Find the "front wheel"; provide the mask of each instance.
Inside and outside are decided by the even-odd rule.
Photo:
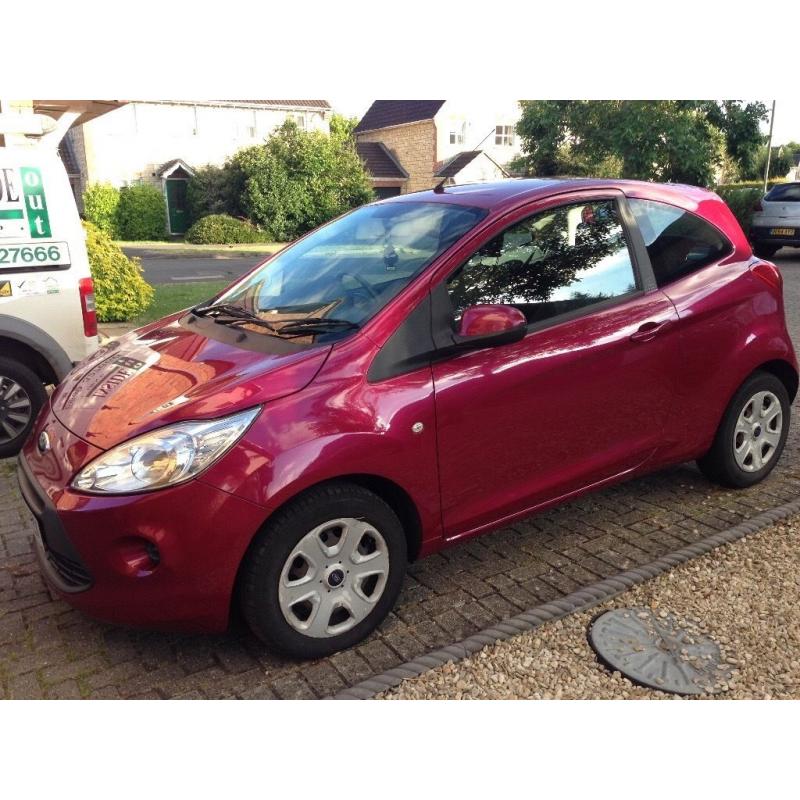
[[[47,400],[47,395],[41,379],[23,363],[8,358],[0,358],[0,459],[18,454],[31,430],[39,411]]]
[[[241,589],[242,612],[251,630],[271,648],[291,657],[303,659],[323,657],[360,642],[384,619],[393,606],[401,588],[407,560],[406,540],[402,526],[394,511],[379,497],[358,485],[346,483],[333,483],[314,488],[277,513],[267,524],[253,544],[243,566]]]
[[[789,431],[790,405],[788,393],[783,383],[775,376],[769,373],[757,371],[745,381],[729,404],[719,428],[710,451],[697,462],[702,472],[712,481],[735,488],[748,487],[763,480],[773,469],[781,455]]]

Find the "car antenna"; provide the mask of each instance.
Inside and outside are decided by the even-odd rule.
[[[433,188],[434,193],[440,194],[444,193],[444,189],[447,177],[443,177],[441,181]],[[494,128],[485,136],[470,152],[473,152],[477,150],[492,134],[496,132]]]

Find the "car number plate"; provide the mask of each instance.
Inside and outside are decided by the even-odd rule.
[[[795,228],[786,228],[782,227],[780,228],[774,228],[770,229],[770,235],[779,236],[795,236]]]
[[[71,263],[68,245],[64,242],[47,242],[39,244],[0,245],[0,271],[6,270],[40,268],[45,268],[53,266],[67,266]]]

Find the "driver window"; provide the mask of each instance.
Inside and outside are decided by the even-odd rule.
[[[468,306],[484,303],[510,304],[521,310],[531,324],[615,297],[623,296],[638,289],[635,273],[614,200],[602,200],[562,206],[544,211],[515,224],[483,246],[448,279],[447,286],[453,307],[457,315]]]

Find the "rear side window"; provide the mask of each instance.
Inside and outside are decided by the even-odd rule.
[[[644,240],[658,286],[662,287],[726,256],[733,250],[731,243],[714,227],[696,215],[671,205],[654,201],[638,199],[628,199],[629,204]]]
[[[793,183],[791,184],[777,185],[768,192],[764,199],[769,202],[773,202],[777,201],[784,202],[796,202],[800,203],[800,183]]]

